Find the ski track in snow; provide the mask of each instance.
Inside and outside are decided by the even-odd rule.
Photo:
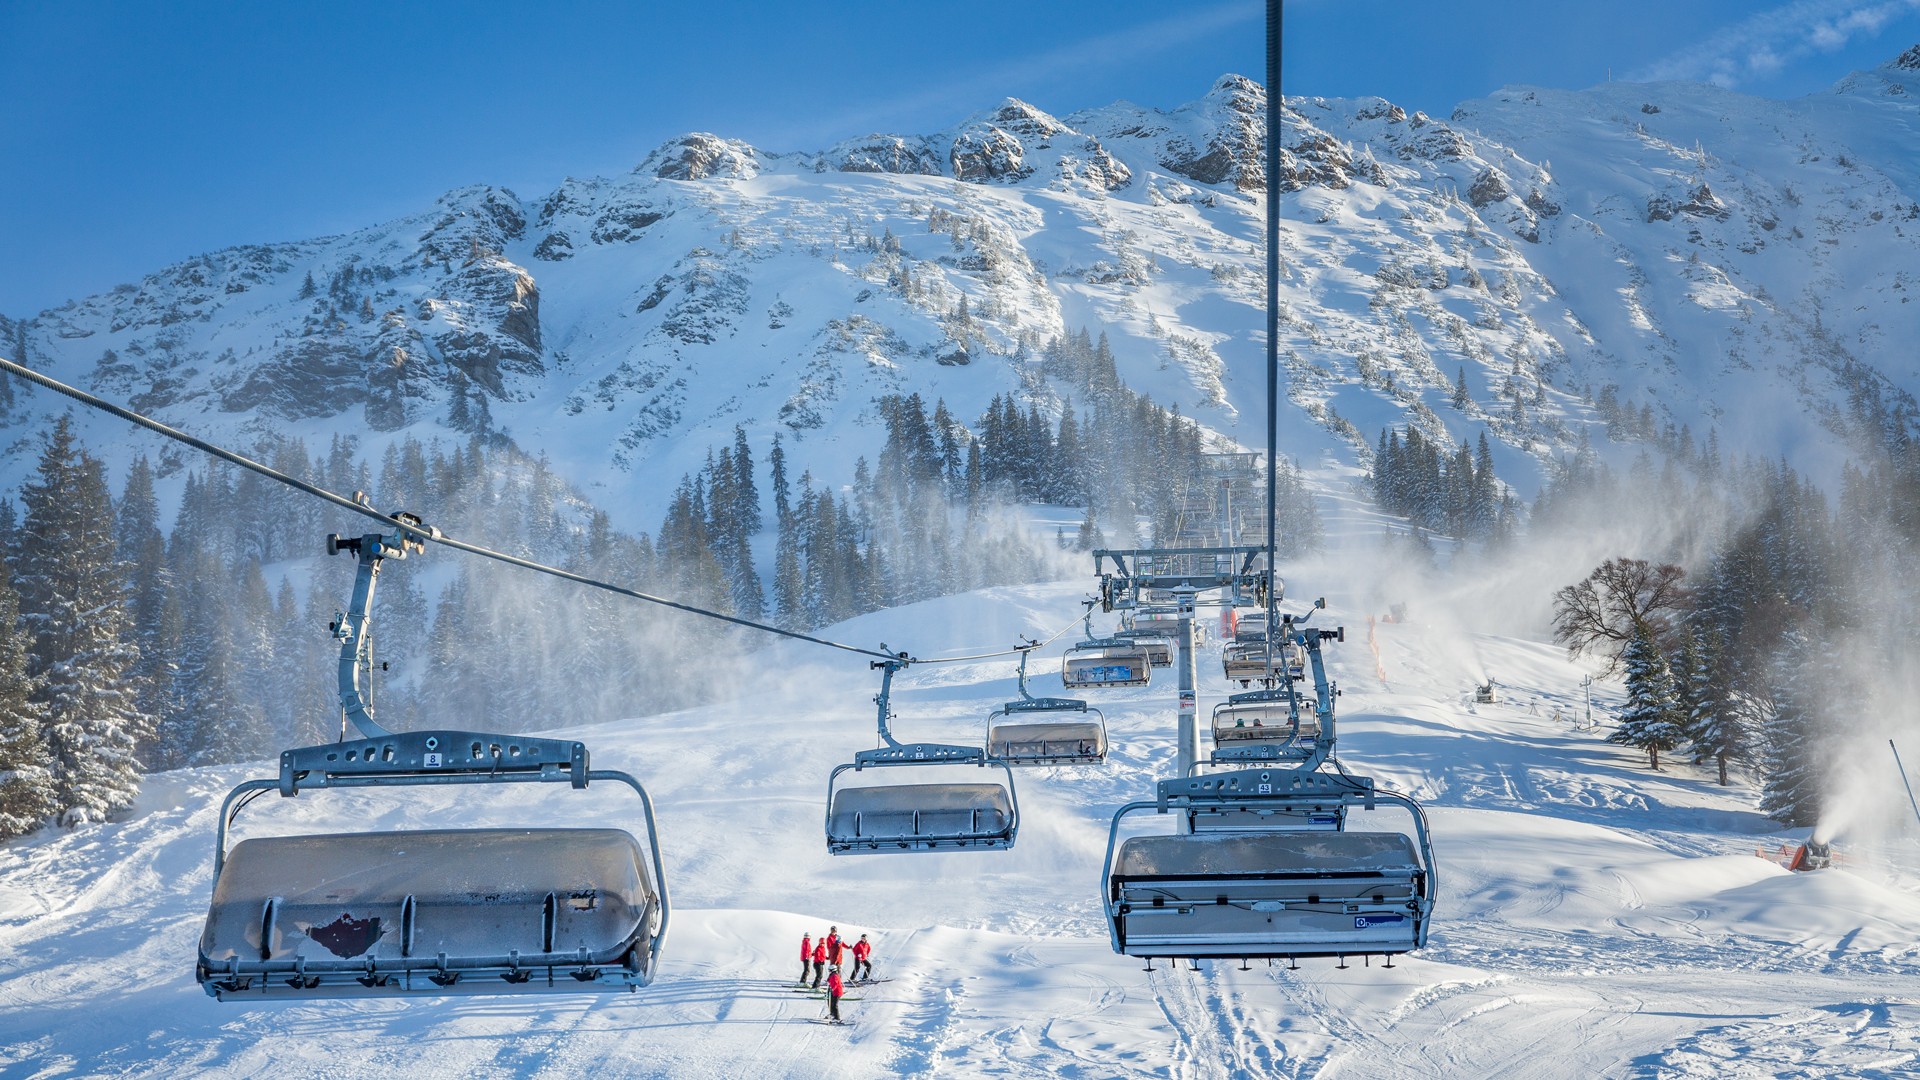
[[[183,771],[151,777],[134,816],[112,825],[35,835],[0,850],[0,1076],[123,1076],[822,1077],[901,1076],[1281,1078],[1909,1076],[1920,1074],[1920,883],[1908,872],[1863,861],[1850,869],[1795,876],[1751,855],[1782,836],[1750,809],[1752,796],[1680,761],[1655,774],[1629,752],[1552,716],[1570,705],[1580,672],[1545,645],[1482,636],[1472,647],[1502,678],[1505,702],[1473,706],[1461,696],[1473,680],[1445,631],[1406,624],[1381,627],[1389,684],[1380,688],[1364,646],[1331,646],[1330,664],[1343,685],[1339,751],[1347,767],[1427,800],[1442,888],[1429,947],[1394,964],[1154,964],[1111,954],[1098,904],[1100,864],[1114,807],[1147,794],[1173,754],[1165,669],[1150,688],[1100,694],[1114,744],[1109,767],[1020,770],[1021,840],[1010,853],[828,858],[819,848],[826,772],[874,740],[868,674],[769,653],[790,683],[767,694],[787,711],[743,738],[738,704],[580,729],[601,765],[635,771],[657,800],[675,915],[655,985],[633,994],[216,1004],[193,983],[190,965],[211,882],[212,836],[225,789],[265,765]],[[436,789],[391,802],[270,799],[242,814],[241,833],[350,827],[403,828],[579,809],[577,823],[631,825],[631,802],[540,792],[502,810],[469,810],[456,793]],[[977,740],[987,711],[1015,694],[1012,661],[989,660],[902,676],[896,730],[915,739]],[[863,617],[848,633],[958,652],[987,613],[1017,606],[1043,624],[1085,592],[1082,582],[998,589]],[[883,983],[851,990],[848,1028],[811,1024],[826,1006],[789,984],[798,936],[834,926],[875,937]],[[1200,657],[1204,714],[1224,691],[1212,648]],[[1336,607],[1315,619],[1352,626],[1363,614]],[[1034,677],[1034,693],[1059,693],[1057,672]]]

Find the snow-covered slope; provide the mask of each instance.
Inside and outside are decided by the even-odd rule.
[[[1902,866],[1871,862],[1798,876],[1753,855],[1781,840],[1744,791],[1715,788],[1708,772],[1677,764],[1656,775],[1632,752],[1572,726],[1581,672],[1546,645],[1462,632],[1415,609],[1415,622],[1379,627],[1384,684],[1360,632],[1329,655],[1343,690],[1340,753],[1347,767],[1423,798],[1431,811],[1442,890],[1430,947],[1387,968],[1305,961],[1298,970],[1223,962],[1153,970],[1110,952],[1097,907],[1108,818],[1121,803],[1144,796],[1172,762],[1173,692],[1164,684],[1101,696],[1115,743],[1110,767],[1021,771],[1022,830],[1012,852],[830,858],[820,838],[828,771],[874,740],[866,665],[802,651],[771,655],[753,702],[615,722],[568,733],[589,740],[597,764],[633,771],[654,793],[676,911],[657,983],[633,995],[235,1005],[206,999],[192,979],[193,951],[208,897],[216,805],[228,786],[265,763],[152,776],[135,817],[122,823],[38,836],[0,848],[0,1071],[9,1075],[542,1076],[781,1077],[902,1075],[1291,1077],[1912,1075],[1920,1066],[1920,877],[1909,841]],[[266,800],[241,815],[242,836],[284,830],[566,821],[635,827],[630,799],[562,791],[522,803],[421,788],[406,797]],[[1002,645],[1072,619],[1080,581],[962,595],[866,616],[830,630],[835,638],[951,654]],[[979,739],[987,711],[1015,693],[1011,660],[911,669],[899,682],[898,730],[922,738]],[[875,937],[886,982],[860,992],[850,1030],[809,1025],[822,1005],[787,990],[797,938],[832,926]],[[1380,604],[1354,561],[1350,580],[1313,567],[1288,576],[1326,586],[1333,607],[1315,618],[1356,628]],[[1492,670],[1504,688],[1501,705],[1468,706],[1468,689]],[[1215,651],[1201,663],[1202,712],[1224,693]],[[1616,702],[1617,689],[1600,685],[1596,708]],[[1045,674],[1033,690],[1058,692],[1057,674]]]
[[[110,292],[0,325],[0,347],[62,377],[216,438],[244,443],[257,432],[373,436],[501,430],[553,463],[631,529],[654,526],[672,483],[742,424],[759,446],[786,431],[796,466],[840,482],[880,441],[874,398],[914,390],[970,420],[1002,390],[1053,400],[1037,361],[1046,340],[1080,326],[1111,335],[1124,379],[1242,443],[1262,442],[1262,88],[1229,75],[1198,101],[1167,111],[1123,103],[1062,118],[1012,99],[932,136],[872,135],[816,152],[775,153],[706,133],[669,141],[626,176],[572,180],[536,198],[484,185],[451,192],[420,214],[337,237],[209,253]],[[1816,470],[1831,460],[1850,400],[1864,389],[1907,411],[1920,373],[1900,346],[1920,336],[1920,309],[1911,305],[1920,228],[1920,50],[1805,99],[1772,102],[1699,85],[1608,85],[1577,92],[1513,88],[1437,120],[1378,100],[1291,99],[1281,178],[1287,452],[1308,463],[1356,464],[1384,424],[1415,424],[1457,440],[1491,432],[1503,476],[1530,493],[1543,458],[1576,445],[1602,393],[1734,451],[1790,455]],[[0,480],[16,481],[32,460],[30,432],[61,402],[13,389]],[[134,438],[113,423],[89,417],[87,440],[113,458]],[[1456,411],[1451,386],[1464,368],[1472,402]]]

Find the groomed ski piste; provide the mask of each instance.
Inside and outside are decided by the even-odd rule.
[[[1365,616],[1385,612],[1370,559],[1350,549],[1340,565],[1285,568],[1290,582],[1329,601],[1313,624],[1350,630],[1326,655],[1341,692],[1338,755],[1348,768],[1421,800],[1432,820],[1440,886],[1429,946],[1383,965],[1214,961],[1153,965],[1112,953],[1099,903],[1109,819],[1120,804],[1147,797],[1174,760],[1174,682],[1162,668],[1151,687],[1080,694],[1105,711],[1113,744],[1108,765],[1020,770],[1021,836],[1012,851],[829,857],[822,838],[828,773],[876,741],[867,661],[786,644],[763,651],[756,679],[725,704],[550,733],[586,741],[596,767],[630,770],[654,796],[674,913],[655,982],[635,993],[217,1003],[194,980],[195,945],[207,912],[218,804],[234,782],[272,774],[271,762],[154,774],[128,820],[74,831],[48,830],[0,848],[0,1075],[23,1076],[885,1077],[903,1075],[1074,1077],[1888,1077],[1920,1075],[1920,852],[1909,839],[1830,871],[1794,874],[1754,853],[1798,838],[1755,812],[1749,787],[1721,788],[1684,758],[1651,773],[1640,754],[1581,727],[1583,669],[1547,643],[1464,632],[1438,607],[1377,628],[1383,682],[1365,638]],[[639,828],[636,801],[597,787],[584,792],[430,788],[263,799],[241,815],[238,835],[530,824]],[[823,631],[835,640],[909,647],[924,656],[991,650],[1072,622],[1091,578],[959,595],[870,614]],[[992,708],[1016,695],[1014,659],[910,668],[895,682],[896,734],[977,744]],[[799,938],[829,929],[873,938],[881,984],[851,989],[843,1027],[820,1025],[825,1002],[794,992]],[[1215,643],[1199,655],[1201,717],[1226,694]],[[1059,657],[1072,632],[1034,659],[1033,693],[1059,695]],[[446,717],[447,724],[540,730],[539,717]],[[1619,687],[1596,681],[1594,717],[1609,719]],[[1500,703],[1471,703],[1487,671],[1499,677]],[[1148,814],[1140,828],[1171,831],[1171,819]]]

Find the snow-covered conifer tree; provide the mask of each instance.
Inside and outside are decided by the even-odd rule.
[[[1698,666],[1689,679],[1691,694],[1690,736],[1698,753],[1716,762],[1719,782],[1723,787],[1729,783],[1728,769],[1732,763],[1750,761],[1752,738],[1734,684],[1734,673],[1730,659],[1717,633],[1700,639]]]
[[[143,715],[157,718],[163,713],[172,675],[167,643],[173,639],[163,637],[164,617],[173,583],[166,561],[166,541],[158,526],[159,510],[153,487],[153,473],[146,456],[140,456],[131,466],[115,515],[119,558],[131,567],[130,617],[133,639],[142,652],[131,673],[137,695],[137,706]],[[151,744],[138,747],[140,759],[152,768],[161,756]]]
[[[1074,544],[1074,550],[1088,552],[1104,546],[1105,542],[1099,529],[1093,506],[1089,503],[1086,513],[1080,525]]]
[[[1808,669],[1813,654],[1806,633],[1793,630],[1784,636],[1771,673],[1774,708],[1763,729],[1763,789],[1759,808],[1770,817],[1795,827],[1810,826],[1818,820],[1822,803],[1820,784],[1824,750],[1817,724],[1818,681]]]
[[[1651,769],[1659,769],[1659,751],[1677,746],[1683,738],[1679,703],[1667,663],[1653,640],[1651,629],[1644,624],[1638,624],[1623,656],[1628,701],[1619,716],[1619,728],[1609,738],[1610,742],[1637,747],[1648,752]]]
[[[112,504],[101,462],[79,449],[69,421],[64,416],[48,437],[35,476],[22,490],[21,548],[32,556],[16,569],[23,623],[31,639],[30,673],[38,680],[34,698],[46,707],[46,739],[52,756],[58,819],[69,825],[100,821],[131,806],[140,781],[135,749],[149,722],[138,710],[130,670],[140,655],[129,636],[127,567],[117,559]]]
[[[26,636],[19,624],[18,598],[10,584],[8,568],[0,560],[0,840],[23,835],[42,825],[56,810],[52,769],[43,731],[44,705],[34,700],[34,681],[30,675]]]

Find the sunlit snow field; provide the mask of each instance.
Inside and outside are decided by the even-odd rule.
[[[1752,810],[1752,793],[1681,761],[1652,774],[1636,754],[1577,727],[1583,671],[1545,643],[1466,634],[1416,607],[1409,623],[1379,626],[1383,685],[1362,628],[1375,596],[1357,579],[1322,583],[1331,606],[1314,621],[1351,630],[1328,654],[1341,689],[1338,754],[1350,769],[1422,799],[1431,811],[1441,890],[1429,947],[1386,968],[1312,960],[1298,970],[1221,961],[1152,970],[1111,952],[1098,906],[1108,821],[1119,804],[1146,796],[1173,759],[1173,694],[1164,668],[1150,688],[1099,693],[1115,747],[1108,767],[1022,770],[1017,779],[1023,826],[1010,853],[828,857],[821,837],[828,772],[874,741],[873,678],[862,659],[780,647],[766,652],[761,680],[724,705],[559,732],[588,741],[596,765],[633,771],[654,795],[675,913],[656,983],[634,994],[223,1005],[204,995],[191,972],[209,891],[217,803],[232,782],[269,771],[264,762],[151,776],[134,818],[108,826],[44,834],[0,848],[0,1073],[10,1075],[879,1077],[910,1073],[1039,1077],[1910,1076],[1920,1071],[1920,850],[1908,839],[1835,871],[1794,875],[1754,855],[1791,837]],[[639,828],[632,795],[598,789],[494,797],[447,790],[260,801],[242,815],[240,836],[313,829],[567,822]],[[833,638],[939,656],[1055,632],[1074,618],[1083,580],[961,595],[862,617],[829,630]],[[897,731],[914,739],[979,740],[993,705],[1016,695],[1012,660],[909,669],[896,684]],[[850,1029],[811,1025],[822,1003],[788,991],[799,936],[827,929],[872,934],[885,983],[852,992]],[[1215,646],[1201,655],[1202,714],[1225,694]],[[1500,704],[1471,706],[1471,686],[1490,673],[1503,685]],[[1035,664],[1034,693],[1060,693],[1057,662]],[[1596,714],[1617,699],[1617,687],[1598,683]],[[538,730],[538,717],[512,717],[501,725]]]

